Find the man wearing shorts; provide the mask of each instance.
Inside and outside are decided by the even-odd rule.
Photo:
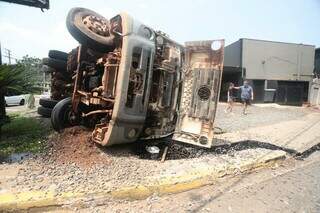
[[[236,89],[240,89],[241,91],[241,99],[244,107],[243,108],[243,114],[245,115],[247,114],[246,109],[247,111],[247,106],[251,104],[251,100],[253,100],[253,90],[251,86],[249,84],[247,80],[245,80],[243,85],[239,87],[233,87]]]

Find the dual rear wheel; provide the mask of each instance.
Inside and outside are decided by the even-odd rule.
[[[111,32],[109,20],[108,20],[99,14],[93,11],[83,8],[72,8],[68,14],[66,22],[67,28],[71,35],[81,44],[95,51],[102,53],[106,53],[114,50],[115,46],[115,35]],[[65,128],[69,127],[78,123],[77,117],[72,111],[72,101],[70,97],[61,100],[55,104],[51,112],[51,122],[54,130],[59,132]],[[67,65],[66,63],[68,56],[62,52],[56,51],[49,51],[49,58],[43,60],[45,64],[58,70],[63,70]]]

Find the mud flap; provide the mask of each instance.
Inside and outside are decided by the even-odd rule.
[[[223,68],[224,46],[224,40],[212,40],[208,41],[202,41],[186,42],[186,56],[185,60],[186,66],[182,76],[183,80],[182,91],[178,119],[173,137],[174,140],[208,148],[212,146],[214,134],[214,123],[217,105],[219,98],[221,80]]]

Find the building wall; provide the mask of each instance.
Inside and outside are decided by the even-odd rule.
[[[224,52],[224,66],[233,67],[241,67],[241,40],[239,40],[225,47]]]
[[[292,80],[305,81],[311,81],[313,76],[315,47],[311,45],[307,45],[287,43],[266,41],[249,39],[242,39],[242,66],[246,71],[246,79],[251,79],[283,80],[284,81]]]
[[[315,51],[315,73],[319,79],[320,75],[320,48],[317,48]]]

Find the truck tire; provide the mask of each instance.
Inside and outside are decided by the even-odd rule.
[[[51,122],[52,126],[55,131],[60,132],[65,128],[71,126],[70,118],[71,106],[72,102],[70,97],[68,97],[58,102],[53,109],[51,115]]]
[[[67,63],[67,69],[68,73],[72,73],[71,74],[76,70],[78,65],[77,61],[78,53],[78,47],[74,49],[71,49],[73,50],[69,53]]]
[[[52,75],[52,78],[54,78],[58,80],[58,79],[63,81],[71,83],[72,82],[72,78],[69,72],[68,74],[66,71],[62,71],[62,72],[58,70],[59,71],[55,70],[55,71]]]
[[[50,58],[57,59],[65,61],[67,61],[68,57],[68,53],[56,50],[49,50],[48,57]]]
[[[37,110],[38,114],[44,117],[49,118],[51,117],[52,110],[51,108],[47,108],[42,106],[39,106]]]
[[[55,69],[55,70],[66,71],[67,67],[67,62],[59,59],[49,58],[43,58],[42,60],[42,64],[43,64]]]
[[[95,12],[88,9],[76,7],[70,10],[67,17],[66,22],[67,28],[70,33],[79,43],[92,49],[101,52],[109,52],[115,49],[114,39],[116,37],[110,33],[110,24],[108,20],[99,14]]]
[[[40,105],[44,107],[53,109],[54,107],[58,102],[57,100],[53,100],[48,98],[40,98],[39,103]]]

